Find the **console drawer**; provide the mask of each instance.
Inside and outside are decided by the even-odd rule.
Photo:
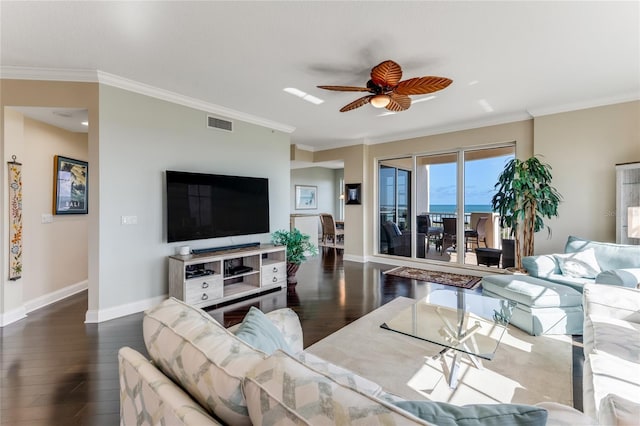
[[[286,280],[286,262],[280,262],[261,266],[261,285],[264,286],[281,282]]]
[[[191,279],[186,282],[186,292],[185,303],[194,304],[215,300],[223,297],[223,285],[221,277],[213,275],[199,278]]]

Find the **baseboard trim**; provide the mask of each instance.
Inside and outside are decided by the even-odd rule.
[[[22,307],[17,308],[5,313],[0,314],[0,327],[4,327],[22,319],[26,318],[26,311],[23,305]]]
[[[167,299],[168,295],[163,295],[150,298],[130,303],[108,308],[96,310],[87,310],[85,318],[85,323],[98,323],[144,311],[158,304]]]
[[[88,281],[84,280],[76,284],[73,284],[63,288],[25,302],[24,305],[27,314],[61,300],[88,289]]]
[[[352,261],[360,263],[366,263],[367,261],[367,259],[363,256],[359,256],[347,254],[346,254],[344,255],[343,256],[343,260]]]

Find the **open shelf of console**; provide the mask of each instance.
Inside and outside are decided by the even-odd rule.
[[[173,297],[199,307],[203,307],[218,304],[259,293],[286,285],[286,248],[282,246],[264,245],[265,246],[232,249],[207,253],[169,256],[169,294]]]

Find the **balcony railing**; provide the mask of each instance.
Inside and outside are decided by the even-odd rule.
[[[410,223],[407,218],[407,211],[405,210],[398,212],[399,217],[396,217],[395,210],[382,210],[380,213],[380,224],[390,221],[394,222],[398,225],[399,229],[403,230],[409,227]],[[457,218],[457,213],[429,212],[424,212],[420,214],[429,214],[432,224],[442,224],[442,218]],[[464,212],[464,220],[465,224],[470,224],[471,216],[471,212]]]

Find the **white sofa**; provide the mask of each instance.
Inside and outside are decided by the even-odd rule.
[[[169,299],[145,313],[143,323],[144,339],[152,361],[146,359],[132,348],[124,347],[119,351],[121,418],[121,425],[194,425],[201,426],[223,424],[238,426],[254,424],[285,425],[293,424],[354,425],[506,424],[541,425],[554,425],[591,425],[594,421],[573,408],[553,403],[545,403],[534,406],[515,404],[458,406],[428,402],[418,402],[419,418],[411,403],[385,391],[378,385],[347,370],[302,351],[302,331],[298,317],[291,309],[285,308],[263,315],[265,328],[259,323],[242,330],[247,319],[240,325],[227,330],[203,311],[173,299]],[[270,355],[263,347],[281,343],[285,350],[277,350]],[[237,336],[248,330],[251,343]],[[278,338],[273,337],[271,327],[275,330]],[[426,421],[436,415],[437,421]]]
[[[585,284],[597,283],[634,288],[640,283],[640,245],[627,245],[593,241],[573,236],[569,236],[565,245],[564,253],[548,254],[529,256],[522,258],[522,264],[530,276],[567,286],[581,292]]]
[[[583,291],[585,315],[583,337],[585,359],[583,373],[583,398],[584,412],[603,425],[633,425],[640,424],[640,290],[616,286],[597,284],[586,284]]]

